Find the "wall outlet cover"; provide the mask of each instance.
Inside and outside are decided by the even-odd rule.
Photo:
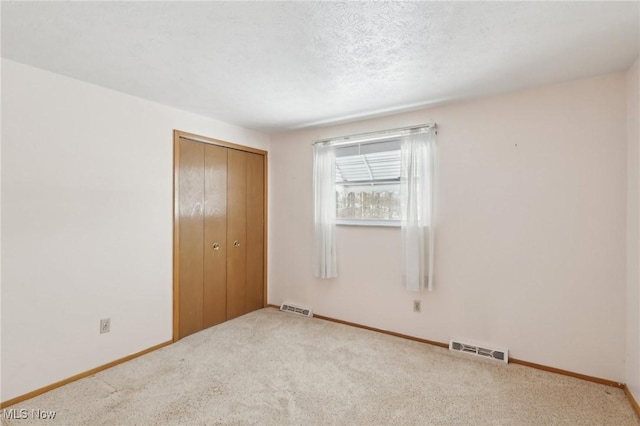
[[[101,319],[100,322],[100,334],[102,334],[110,332],[110,318],[106,318],[108,319]]]

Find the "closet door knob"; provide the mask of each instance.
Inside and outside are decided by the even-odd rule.
[[[220,245],[218,243],[214,243],[212,246],[213,250],[218,250],[220,249]]]
[[[240,246],[240,242],[237,240],[235,240],[233,244],[236,248]]]

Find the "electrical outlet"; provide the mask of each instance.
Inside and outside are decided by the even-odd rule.
[[[101,319],[100,322],[100,334],[102,334],[110,332],[110,318],[106,318],[108,319]]]
[[[421,301],[419,300],[414,300],[413,303],[413,311],[418,313],[421,312]]]

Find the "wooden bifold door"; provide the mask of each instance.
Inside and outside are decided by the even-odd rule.
[[[255,310],[265,307],[266,283],[266,152],[176,131],[174,138],[174,340]]]

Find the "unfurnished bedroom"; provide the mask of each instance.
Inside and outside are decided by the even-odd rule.
[[[640,1],[549,2],[369,1],[241,2],[95,2],[1,1],[0,294],[0,420],[3,425],[50,424],[73,425],[640,425]]]

